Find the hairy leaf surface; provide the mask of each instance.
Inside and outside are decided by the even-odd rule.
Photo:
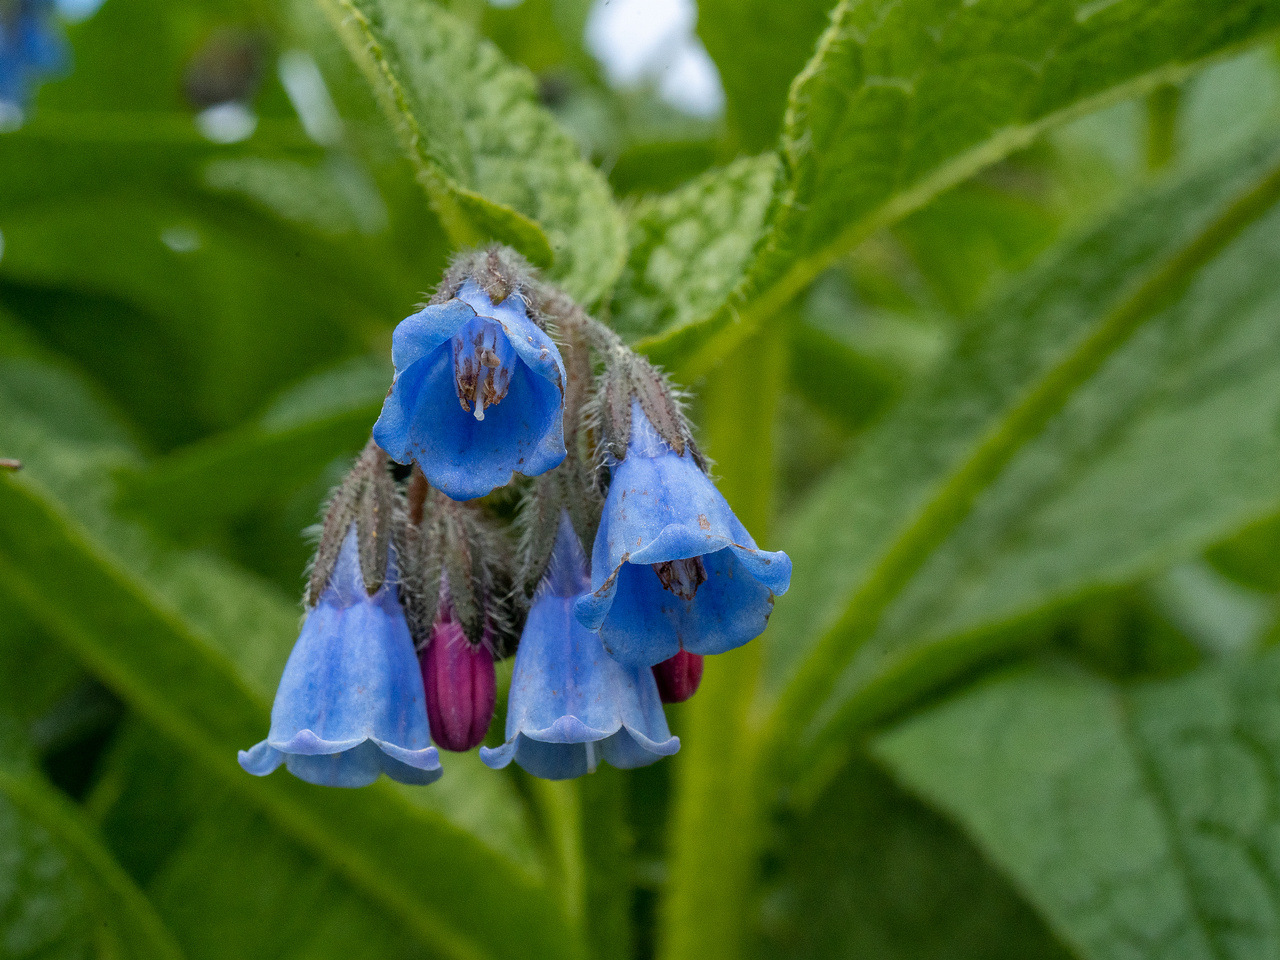
[[[1273,652],[1262,659],[1195,673],[1177,681],[1127,689],[1065,670],[1046,667],[1023,670],[975,690],[896,729],[878,741],[878,751],[905,784],[961,823],[1027,894],[1065,938],[1088,960],[1172,957],[1209,960],[1270,956],[1280,950],[1280,849],[1276,841],[1280,821],[1280,660]]]
[[[784,716],[809,719],[815,730],[837,717],[864,719],[915,694],[1000,641],[991,631],[1087,592],[1131,581],[1269,514],[1280,499],[1280,342],[1275,338],[1277,246],[1280,151],[1272,143],[1151,195],[1053,255],[968,332],[947,362],[887,418],[796,515],[786,537],[796,565],[795,589],[778,607],[769,640],[773,679],[802,674],[786,693]]]
[[[625,228],[602,175],[583,161],[575,144],[538,102],[534,80],[528,73],[505,62],[496,48],[434,3],[420,0],[324,0],[355,58],[363,64],[401,136],[425,189],[456,244],[474,244],[491,237],[513,245],[538,265],[551,266],[551,272],[572,294],[588,302],[598,299],[614,281],[625,257]]]
[[[786,180],[781,206],[761,251],[732,300],[699,335],[703,339],[735,319],[723,336],[728,341],[748,334],[804,288],[833,261],[876,230],[893,223],[972,174],[1033,141],[1045,128],[1105,103],[1180,77],[1207,59],[1263,37],[1280,27],[1280,8],[1263,0],[1119,0],[1100,4],[1083,0],[842,0],[813,57],[792,86],[782,144]],[[705,345],[690,362],[696,369],[725,348],[720,342]]]

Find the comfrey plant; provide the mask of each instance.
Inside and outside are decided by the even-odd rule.
[[[69,61],[69,51],[65,40],[55,20],[55,5],[53,0],[0,0],[0,127],[20,120],[40,79],[64,68]]]
[[[396,375],[369,445],[330,502],[311,578],[303,628],[278,689],[268,738],[239,757],[246,771],[263,776],[283,764],[299,778],[322,785],[361,786],[385,774],[406,783],[428,784],[442,774],[435,746],[462,752],[483,744],[497,701],[496,660],[515,654],[503,742],[479,751],[483,762],[496,769],[514,762],[538,778],[567,779],[594,771],[601,761],[628,769],[677,752],[662,706],[694,695],[706,656],[739,647],[764,631],[774,599],[788,589],[792,564],[785,554],[761,551],[714,486],[675,391],[663,375],[509,250],[497,246],[458,258],[428,305],[399,325],[392,340]],[[521,499],[514,523],[505,523],[503,505],[479,499],[512,483]],[[408,468],[397,486],[389,460]]]

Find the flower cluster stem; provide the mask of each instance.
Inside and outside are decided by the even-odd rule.
[[[750,720],[759,678],[762,645],[755,643],[707,660],[702,686],[684,708],[681,727],[682,749],[676,762],[674,808],[669,845],[669,880],[663,906],[660,952],[661,960],[730,960],[744,955],[752,926],[752,897],[763,837],[758,785],[760,735]],[[771,332],[748,341],[712,375],[700,393],[705,438],[727,499],[746,524],[767,538],[773,485],[772,429],[784,360],[779,336]]]

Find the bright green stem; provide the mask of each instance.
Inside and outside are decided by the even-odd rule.
[[[626,823],[626,780],[622,772],[608,765],[601,765],[594,775],[582,779],[580,792],[585,881],[584,898],[585,907],[584,930],[590,956],[596,960],[620,960],[632,956],[631,903],[632,874],[630,862],[631,840]]]
[[[540,813],[546,840],[552,889],[559,892],[565,916],[570,924],[580,931],[583,923],[585,892],[582,823],[579,784],[575,781],[551,781],[530,777],[531,790]]]
[[[674,774],[674,798],[669,854],[669,881],[664,901],[659,952],[663,960],[719,960],[740,957],[753,926],[751,914],[762,833],[755,780],[759,739],[749,720],[758,679],[761,647],[757,641],[731,653],[707,658],[702,687],[685,708],[682,743]],[[745,342],[710,377],[701,394],[700,418],[707,451],[715,460],[720,489],[758,541],[767,546],[773,482],[772,429],[783,363],[781,344],[774,331]]]

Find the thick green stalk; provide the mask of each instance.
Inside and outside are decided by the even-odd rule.
[[[662,909],[659,951],[664,960],[726,960],[744,955],[744,939],[749,932],[762,830],[760,800],[755,779],[759,739],[748,717],[758,681],[759,642],[707,660],[701,689],[687,705],[674,778],[673,816],[669,838],[669,880]],[[775,330],[744,343],[710,377],[702,392],[700,417],[706,450],[715,460],[720,489],[759,542],[767,547],[773,483],[772,428],[782,367],[782,346]]]
[[[632,955],[631,900],[633,878],[630,861],[631,841],[626,818],[626,782],[624,772],[602,764],[595,774],[582,779],[580,794],[584,865],[584,932],[590,956],[596,960],[618,960]]]

